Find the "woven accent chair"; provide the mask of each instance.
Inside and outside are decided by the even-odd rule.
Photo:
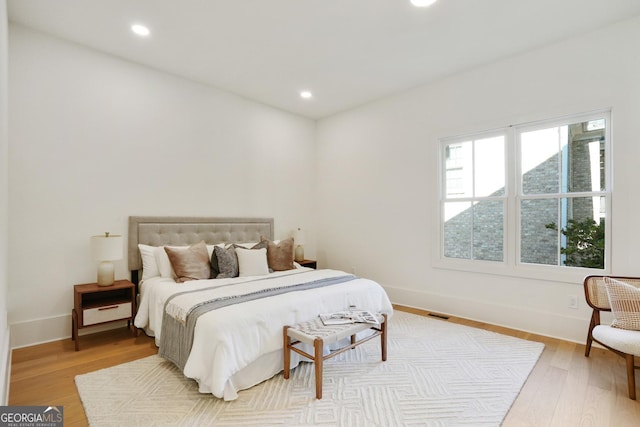
[[[625,359],[626,363],[628,382],[629,399],[636,400],[635,368],[640,370],[640,366],[635,365],[635,356],[640,356],[640,331],[617,328],[600,324],[600,312],[612,311],[605,285],[604,276],[592,275],[584,278],[584,290],[587,303],[593,309],[586,343],[585,356],[588,358],[593,341]],[[640,289],[640,277],[607,276],[634,286]]]

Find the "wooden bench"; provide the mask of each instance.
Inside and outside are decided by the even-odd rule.
[[[366,323],[359,323],[336,325],[324,325],[320,318],[315,319],[292,326],[284,326],[283,330],[284,346],[284,379],[290,378],[291,350],[312,360],[315,364],[316,399],[322,399],[323,362],[341,353],[378,336],[381,336],[381,343],[382,361],[386,361],[387,355],[387,339],[386,335],[387,327],[387,314],[377,315],[380,326]],[[325,356],[323,352],[324,346],[335,343],[350,336],[350,344],[331,352]],[[300,343],[314,346],[314,356],[294,346]],[[369,329],[375,333],[356,341],[356,334]]]

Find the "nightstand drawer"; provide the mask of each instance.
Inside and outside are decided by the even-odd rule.
[[[128,301],[127,303],[115,304],[83,310],[83,326],[93,325],[94,324],[122,319],[126,319],[132,317],[132,304]]]

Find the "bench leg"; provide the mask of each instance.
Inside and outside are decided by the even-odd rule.
[[[381,340],[382,361],[386,361],[387,359],[387,314],[383,314],[383,322],[381,325],[381,336],[380,334]]]
[[[321,400],[322,396],[322,389],[323,367],[323,340],[317,337],[314,341],[314,357],[315,371],[316,393],[316,398]]]
[[[283,341],[284,339],[283,351],[284,363],[283,361],[284,377],[285,379],[289,379],[290,375],[290,344],[291,340],[287,333],[290,326],[283,326]]]

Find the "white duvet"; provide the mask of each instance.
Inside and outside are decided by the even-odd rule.
[[[358,278],[338,284],[301,291],[296,291],[216,309],[201,316],[196,324],[192,349],[184,369],[184,375],[197,381],[200,393],[210,393],[226,400],[236,399],[238,391],[252,386],[270,378],[282,370],[282,327],[311,319],[322,313],[343,310],[353,305],[359,308],[386,313],[391,316],[393,309],[384,289],[377,283],[367,279]],[[156,277],[142,283],[140,288],[141,296],[134,326],[144,329],[147,334],[154,337],[159,346],[165,302],[174,293],[216,286],[216,290],[207,292],[209,298],[217,292],[222,296],[237,293],[241,294],[267,285],[257,277],[203,280],[177,283],[170,279]],[[294,270],[271,273],[268,277],[287,282],[311,281],[347,274],[336,270],[317,270],[302,268]],[[173,299],[169,307],[173,316],[180,319],[193,302],[194,294],[187,294]],[[292,357],[292,366],[298,363],[299,357]]]

